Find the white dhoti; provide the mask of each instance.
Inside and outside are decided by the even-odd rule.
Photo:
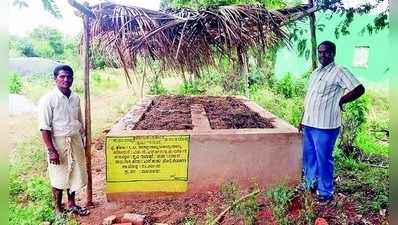
[[[71,192],[74,192],[85,186],[87,183],[87,178],[86,161],[84,148],[81,136],[79,135],[74,135],[72,136],[57,136],[53,137],[53,141],[59,155],[60,163],[59,165],[52,164],[48,163],[48,169],[51,186],[55,188],[63,190],[70,189]]]

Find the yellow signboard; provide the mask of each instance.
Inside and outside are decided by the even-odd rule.
[[[188,178],[189,142],[189,135],[170,135],[166,136],[141,136],[119,137],[107,137],[106,142],[106,170],[107,192],[127,192],[132,191],[137,192],[154,191],[179,192],[186,191]]]

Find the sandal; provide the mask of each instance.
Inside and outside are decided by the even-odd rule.
[[[84,207],[78,206],[77,205],[73,207],[68,209],[69,212],[80,216],[86,216],[90,214],[90,213],[89,209]]]

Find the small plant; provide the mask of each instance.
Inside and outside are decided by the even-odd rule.
[[[196,223],[196,219],[192,217],[188,217],[184,219],[182,223],[184,225],[195,225]]]
[[[239,192],[240,192],[239,188],[235,183],[231,182],[226,182],[228,183],[224,183],[221,187],[221,192],[224,199],[227,204],[229,205],[231,204],[239,198]]]
[[[223,194],[224,199],[228,205],[232,206],[232,209],[235,215],[237,215],[241,217],[246,225],[251,225],[255,223],[255,221],[256,215],[259,209],[259,208],[256,201],[257,194],[250,193],[250,196],[247,197],[243,199],[241,199],[240,192],[241,192],[238,186],[232,182],[228,182],[228,183],[222,185],[221,190],[222,196]]]
[[[148,80],[149,82],[149,93],[153,95],[159,95],[166,94],[167,92],[167,91],[162,84],[161,80],[159,76],[160,75],[155,74],[153,77]]]
[[[208,206],[210,207],[206,208],[206,212],[205,219],[206,223],[204,224],[211,225],[212,221],[213,222],[215,218],[214,211],[214,207],[212,206]]]
[[[101,77],[99,73],[93,72],[92,74],[92,78],[94,82],[99,83],[101,83],[101,79],[102,81]]]
[[[311,200],[311,195],[310,191],[305,191],[303,195],[304,200],[303,205],[303,207],[300,211],[300,215],[298,223],[307,225],[308,224],[314,224],[315,219],[316,215],[314,209],[315,208],[314,205],[312,198]]]
[[[13,94],[21,94],[22,92],[22,86],[23,88],[22,81],[20,75],[16,74],[17,73],[12,73],[10,76],[9,88],[9,92]]]
[[[305,85],[306,79],[304,78],[299,79],[295,79],[292,74],[288,73],[281,79],[282,80],[277,81],[276,86],[275,88],[277,93],[284,96],[285,98],[302,97],[305,95]]]
[[[266,193],[266,197],[270,198],[272,211],[274,217],[278,223],[278,224],[282,225],[286,225],[290,223],[287,217],[288,208],[290,207],[291,198],[293,195],[293,191],[287,187],[282,185],[280,185],[269,189]]]
[[[280,80],[277,83],[276,89],[277,93],[281,94],[282,95],[286,98],[290,98],[294,96],[294,81],[292,75],[289,73],[288,73]]]
[[[206,91],[206,90],[205,86],[200,85],[199,81],[194,81],[192,82],[185,82],[181,85],[179,86],[178,93],[181,95],[200,95],[205,93]]]

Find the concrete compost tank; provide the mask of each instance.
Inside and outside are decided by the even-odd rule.
[[[248,99],[241,97],[213,97],[209,96],[195,97],[171,96],[147,96],[112,127],[106,137],[106,192],[108,200],[126,200],[130,197],[148,197],[183,193],[188,194],[218,188],[224,183],[231,181],[244,188],[258,184],[261,188],[281,183],[288,184],[297,184],[300,180],[302,167],[302,139],[297,129],[286,122],[276,117]]]

